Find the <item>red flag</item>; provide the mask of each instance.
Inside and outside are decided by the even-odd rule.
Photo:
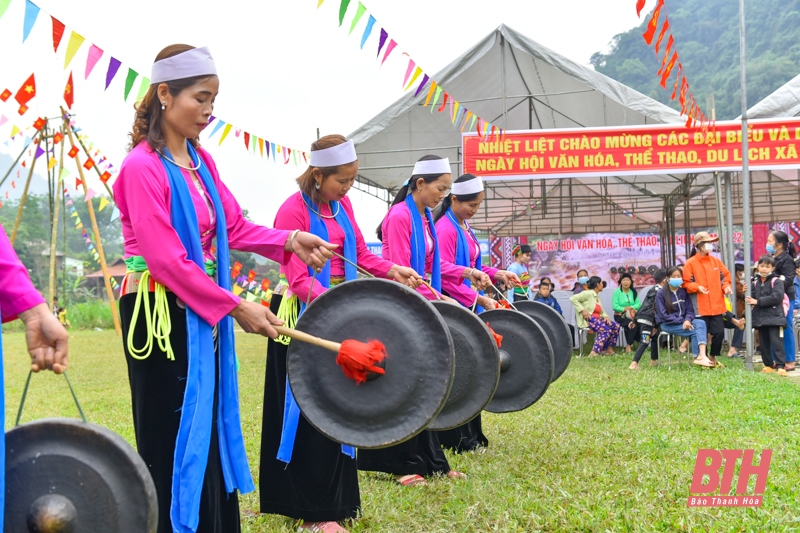
[[[29,109],[27,105],[21,105],[18,111],[18,112],[20,116],[24,115],[27,111]]]
[[[76,190],[83,184],[82,180],[80,178],[76,177],[75,186]]]
[[[59,45],[64,33],[65,25],[54,17],[51,16],[52,22],[53,37],[53,41],[54,51],[57,51]]]
[[[440,112],[444,111],[445,108],[449,97],[448,93],[445,92],[444,94],[444,98],[442,104],[438,109],[438,112]]]
[[[36,94],[36,90],[34,74],[31,74],[30,76],[23,84],[14,97],[21,106],[25,106]]]
[[[674,44],[674,38],[671,34],[668,40],[666,47],[664,56],[662,60],[661,66],[658,72],[658,75],[661,76],[666,65],[667,61],[670,56],[670,52]]]
[[[270,285],[270,281],[267,279],[262,280],[261,289],[262,291],[266,291],[268,290]]]
[[[637,17],[641,17],[641,12],[645,5],[646,1],[647,0],[637,0],[636,9],[637,13]]]
[[[101,176],[100,178],[103,183],[108,183],[106,182],[110,179],[111,175],[108,171],[105,171]]]
[[[249,270],[248,275],[248,279],[247,277],[248,282],[252,282],[254,279],[256,275],[256,272],[253,270]]]
[[[249,149],[250,135],[248,132],[245,132],[244,135],[244,142],[247,149]]]
[[[69,157],[73,158],[78,154],[79,150],[77,146],[73,146],[68,153]]]
[[[41,131],[45,124],[45,120],[40,117],[34,122],[33,127],[35,129],[38,131]]]
[[[15,183],[16,182],[12,180],[11,184],[14,189],[16,188]]]
[[[10,98],[12,94],[11,91],[6,88],[1,94],[0,92],[0,100],[4,102],[5,102]]]
[[[83,165],[83,167],[89,170],[94,166],[94,161],[90,158],[88,158]]]
[[[655,50],[656,54],[658,54],[660,45],[666,33],[669,28],[670,24],[668,19],[666,19],[659,34],[657,41],[656,39]]]
[[[59,132],[58,132],[54,135],[53,140],[54,144],[58,144],[62,139],[63,141],[63,135]]]
[[[662,88],[666,89],[666,83],[670,73],[672,70],[678,59],[678,55],[677,52],[674,52],[662,75],[660,84]]]
[[[26,161],[23,160],[21,164],[22,167],[25,168],[26,168]]]
[[[674,89],[672,94],[671,96],[671,100],[674,101],[677,95],[678,86],[681,78],[681,69],[679,64],[679,66],[678,73],[675,79]]]
[[[74,87],[73,82],[73,75],[71,70],[64,92],[64,100],[70,110],[74,101],[74,97],[73,90]]]
[[[646,31],[643,36],[647,44],[651,45],[656,31],[658,26],[658,21],[660,14],[661,9],[664,3],[664,0],[659,0],[657,5],[654,11]]]

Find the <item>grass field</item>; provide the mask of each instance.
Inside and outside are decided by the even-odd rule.
[[[800,391],[795,380],[745,372],[741,361],[726,360],[727,369],[703,370],[683,364],[631,372],[627,355],[590,359],[575,359],[567,371],[537,404],[523,412],[505,415],[484,414],[484,430],[491,442],[484,452],[450,457],[452,468],[469,473],[469,481],[434,480],[428,487],[402,488],[392,483],[387,476],[360,474],[363,518],[350,526],[352,532],[375,532],[694,531],[800,531]],[[71,333],[70,375],[89,421],[108,427],[133,442],[128,386],[121,341],[112,331]],[[686,501],[698,448],[773,449],[773,458],[762,508],[687,508]],[[257,471],[263,385],[265,341],[239,332],[240,380],[244,431],[255,477]],[[76,417],[77,413],[63,378],[47,374],[34,376],[22,421],[51,416]],[[7,410],[6,427],[13,423],[28,367],[22,334],[4,334]],[[292,521],[278,516],[257,516],[258,496],[256,492],[242,497],[243,529],[246,533],[294,531]]]

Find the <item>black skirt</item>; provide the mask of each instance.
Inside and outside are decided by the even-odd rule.
[[[425,477],[436,475],[446,475],[451,469],[440,443],[436,431],[426,431],[400,444],[386,448],[375,450],[358,450],[358,470],[383,472],[399,476],[416,474]]]
[[[118,301],[123,333],[123,343],[127,361],[132,400],[134,427],[138,452],[147,464],[156,488],[158,503],[158,533],[169,533],[173,531],[170,518],[171,494],[174,454],[188,370],[185,309],[178,307],[175,294],[168,291],[167,296],[172,324],[170,339],[176,361],[168,360],[165,352],[160,351],[156,342],[150,356],[143,360],[134,359],[128,351],[126,338],[132,322],[136,293],[125,295]],[[198,533],[235,533],[241,531],[237,493],[227,494],[220,460],[216,422],[217,391],[215,391],[214,410],[208,461],[201,497]],[[144,318],[144,309],[140,309],[140,315],[133,334],[134,346],[139,348],[145,345],[148,333]],[[155,299],[151,293],[151,307],[155,306]]]
[[[449,430],[436,431],[440,443],[444,448],[449,449],[456,453],[460,453],[472,451],[481,446],[486,447],[489,443],[487,437],[483,434],[482,429],[481,414],[465,424]]]
[[[341,445],[317,431],[304,417],[300,417],[291,460],[288,465],[276,459],[281,437],[284,411],[286,378],[286,358],[288,346],[269,340],[268,344],[264,395],[260,474],[260,509],[262,513],[278,514],[310,522],[335,521],[356,518],[360,511],[360,499],[356,461],[342,453]],[[280,295],[274,295],[271,302],[271,310],[277,314],[281,299]]]

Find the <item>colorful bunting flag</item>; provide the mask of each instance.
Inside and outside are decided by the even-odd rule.
[[[26,0],[25,12],[23,24],[23,43],[27,39],[34,25],[39,13],[40,8],[34,4],[30,0]]]
[[[98,210],[102,212],[104,208],[108,206],[110,203],[106,198],[105,196],[101,196]]]
[[[0,0],[0,17],[2,17],[10,4],[11,0]]]
[[[50,158],[49,160],[48,167],[48,171],[50,171],[56,166],[57,162],[56,158]]]
[[[362,50],[371,33],[376,20],[372,15],[370,15],[361,40],[360,47]]]
[[[87,57],[87,61],[85,69],[85,79],[88,79],[88,77],[103,54],[103,50],[98,47],[94,44],[92,44],[89,49]]]
[[[97,195],[97,193],[92,189],[88,189],[88,190],[85,195],[84,201],[88,202],[89,201]]]
[[[73,58],[76,53],[85,40],[84,37],[78,34],[74,31],[72,31],[69,39],[65,57],[64,68],[66,70]]]
[[[144,98],[150,86],[150,82],[148,78],[143,76],[138,93],[136,99],[137,104],[141,102]]]
[[[73,75],[71,70],[64,92],[64,100],[67,105],[68,109],[71,109],[74,101],[74,97],[73,88],[74,87],[73,80]]]
[[[111,57],[109,62],[108,71],[107,69],[105,88],[107,90],[111,82],[116,75],[121,65],[120,61],[113,57]]]
[[[129,67],[125,83],[124,100],[127,101],[128,97],[136,78],[138,77],[138,73]]]
[[[53,42],[54,52],[56,52],[62,39],[65,28],[65,25],[57,19],[51,15],[52,25]]]
[[[339,26],[341,26],[348,7],[349,6],[350,0],[341,0],[341,2],[339,12]]]
[[[351,24],[350,29],[348,35],[352,33],[361,18],[365,12],[367,8],[359,0],[359,4],[355,15]]]

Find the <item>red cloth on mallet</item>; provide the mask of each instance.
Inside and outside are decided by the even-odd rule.
[[[385,374],[384,369],[375,365],[388,357],[385,347],[380,341],[374,340],[365,343],[355,340],[349,339],[341,342],[341,348],[336,358],[336,362],[342,369],[345,375],[360,384],[366,381],[368,373],[372,372],[381,375]]]

